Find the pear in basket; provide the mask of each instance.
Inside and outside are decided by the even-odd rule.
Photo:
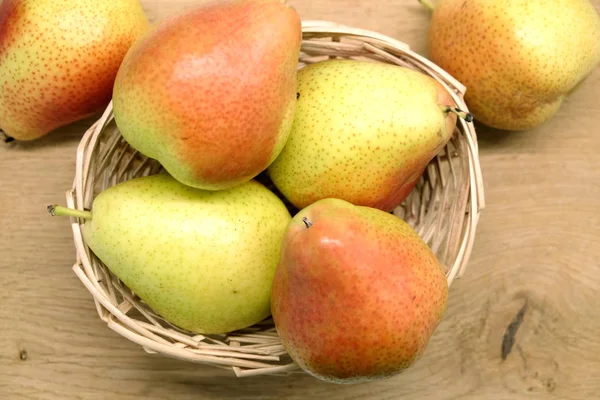
[[[568,95],[587,77],[600,61],[600,16],[589,0],[444,0],[437,2],[433,12],[429,33],[429,58],[467,86],[465,101],[479,122],[498,129],[516,131],[532,129],[553,118]]]
[[[391,211],[407,197],[430,161],[447,143],[453,134],[457,119],[455,103],[443,86],[429,76],[409,68],[377,62],[346,60],[333,60],[315,63],[302,68],[298,74],[298,100],[292,132],[284,149],[267,171],[279,191],[300,210],[318,200],[330,197],[342,199],[354,204]]]
[[[127,55],[119,71],[114,88],[114,116],[121,133],[130,145],[147,156],[158,160],[173,177],[187,185],[208,190],[223,190],[247,181],[266,169],[283,148],[290,131],[296,103],[296,73],[302,35],[300,18],[295,10],[283,1],[263,0],[224,0],[204,4],[163,21],[153,32],[135,45]]]
[[[429,247],[408,224],[396,216],[376,209],[353,205],[340,199],[323,199],[300,211],[293,219],[284,238],[281,259],[274,278],[272,297],[272,313],[276,328],[284,346],[291,357],[303,370],[320,379],[338,383],[358,383],[389,377],[403,371],[421,356],[445,312],[448,294],[447,281],[442,267]]]
[[[253,180],[224,191],[205,191],[182,184],[167,174],[159,174],[126,181],[103,191],[95,198],[91,212],[73,210],[55,206],[50,208],[51,214],[84,218],[83,236],[86,243],[97,257],[128,287],[159,315],[179,327],[198,333],[224,333],[250,326],[269,316],[272,281],[279,258],[282,239],[291,217],[283,202],[264,186]]]
[[[34,140],[46,135],[55,129],[93,115],[105,109],[111,99],[114,80],[122,60],[133,42],[149,30],[149,23],[138,0],[74,0],[66,1],[44,0],[4,0],[0,6],[0,81],[2,85],[0,92],[0,128],[13,139],[24,141]]]

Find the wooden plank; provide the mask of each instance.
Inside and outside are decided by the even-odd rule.
[[[597,153],[600,146],[600,69],[596,70],[569,98],[554,120],[528,133],[505,134],[478,127],[487,204],[480,223],[475,248],[466,275],[451,287],[449,309],[422,359],[402,376],[359,386],[338,386],[320,382],[308,376],[237,378],[231,372],[151,355],[107,328],[98,317],[92,299],[71,270],[75,257],[68,222],[47,216],[45,205],[64,201],[64,193],[73,181],[75,148],[82,133],[93,119],[78,123],[32,143],[0,146],[0,398],[5,399],[249,399],[483,399],[600,399],[600,295],[600,160]],[[291,2],[305,19],[327,19],[378,31],[406,42],[415,50],[424,54],[428,14],[413,0],[370,2],[355,0],[295,0]],[[142,0],[148,15],[155,21],[198,1],[194,0]],[[520,324],[514,319],[523,310]],[[600,0],[592,1],[600,10]]]

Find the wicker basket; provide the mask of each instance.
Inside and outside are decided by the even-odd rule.
[[[271,318],[250,328],[224,335],[198,335],[178,328],[161,319],[114,276],[94,255],[83,240],[81,229],[83,221],[71,219],[77,258],[73,270],[93,296],[99,316],[113,330],[141,346],[148,352],[232,370],[237,376],[274,375],[301,371],[285,352]],[[430,246],[446,269],[448,284],[464,273],[472,248],[479,215],[484,206],[483,190],[475,131],[472,125],[459,118],[454,136],[443,151],[430,164],[420,181],[407,200],[393,212],[411,224]],[[80,210],[91,209],[94,197],[104,189],[126,180],[159,172],[162,167],[155,161],[147,158],[130,148],[120,134],[113,120],[112,108],[110,104],[103,116],[85,133],[77,150],[76,170],[73,188],[67,192],[67,206]],[[377,33],[343,26],[324,21],[303,21],[303,43],[298,67],[333,57],[366,59],[401,65],[420,70],[441,82],[450,91],[459,108],[468,110],[463,98],[465,87],[428,60],[414,53],[403,43]]]

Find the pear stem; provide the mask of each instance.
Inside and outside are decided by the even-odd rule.
[[[435,8],[435,7],[431,2],[430,0],[418,0],[422,5],[429,9],[429,11],[433,12]]]
[[[312,222],[309,221],[307,217],[304,217],[302,220],[306,226],[307,229],[311,227],[312,226]]]
[[[4,131],[0,129],[0,134],[3,138],[4,143],[9,143],[15,141],[15,139],[14,138],[7,135]]]
[[[459,117],[463,119],[468,122],[473,122],[474,118],[472,114],[471,113],[467,113],[455,107],[447,106],[442,106],[442,111],[445,113],[451,112],[455,114]]]
[[[49,205],[48,208],[48,212],[53,216],[66,216],[70,217],[88,219],[92,219],[93,214],[89,211],[85,211],[77,210],[56,205]]]

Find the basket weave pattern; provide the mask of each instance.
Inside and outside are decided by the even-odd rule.
[[[290,359],[282,345],[270,318],[252,327],[225,335],[200,335],[188,332],[170,324],[157,315],[116,278],[94,255],[83,240],[81,230],[83,220],[71,219],[77,256],[73,270],[93,296],[99,316],[113,330],[141,346],[148,352],[232,370],[237,376],[272,375],[299,371],[298,366]],[[430,164],[409,198],[393,212],[408,222],[430,246],[444,266],[449,285],[464,273],[470,254],[480,211],[484,208],[483,190],[476,137],[473,126],[458,118],[457,129],[447,146]],[[129,146],[121,136],[113,119],[111,104],[104,114],[84,135],[77,150],[76,172],[73,187],[66,194],[68,206],[79,210],[90,209],[95,196],[104,189],[132,178],[159,173],[161,164],[140,154]],[[419,70],[441,82],[451,94],[459,108],[468,110],[463,98],[466,88],[428,60],[411,51],[407,45],[377,33],[343,26],[324,21],[303,21],[303,42],[298,67],[334,57],[372,60],[400,65]]]

